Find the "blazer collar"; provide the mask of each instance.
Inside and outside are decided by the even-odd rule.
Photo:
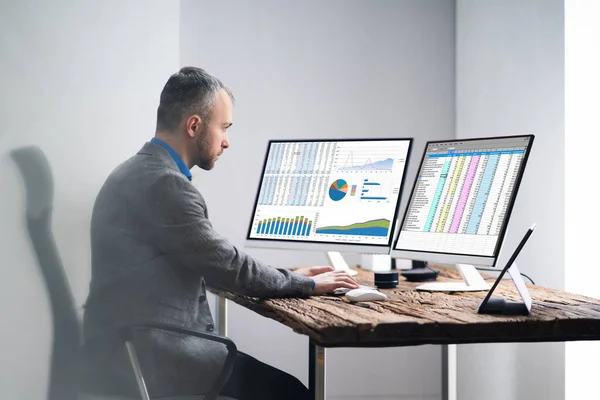
[[[138,151],[137,155],[147,155],[151,156],[156,157],[166,164],[169,168],[180,172],[180,171],[176,163],[166,149],[158,144],[150,142],[146,142],[142,148]]]

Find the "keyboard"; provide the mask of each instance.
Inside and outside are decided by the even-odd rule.
[[[345,288],[337,288],[339,289],[335,289],[332,293],[336,295],[342,295],[353,289]],[[377,291],[379,290],[375,287],[373,287],[361,285],[358,287],[361,289],[369,290],[373,290]]]

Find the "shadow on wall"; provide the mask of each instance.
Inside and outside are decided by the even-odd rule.
[[[51,168],[42,150],[34,146],[15,149],[10,154],[17,165],[23,178],[26,195],[26,221],[28,232],[48,294],[53,326],[53,338],[50,365],[50,377],[46,400],[123,400],[132,399],[106,392],[113,389],[105,387],[103,372],[87,362],[85,350],[82,345],[82,325],[78,315],[76,304],[52,233],[52,221],[54,185]],[[235,344],[228,338],[171,325],[154,323],[128,327],[120,333],[127,349],[132,368],[132,379],[136,377],[141,399],[149,398],[132,342],[133,329],[161,329],[224,343],[229,351],[221,372],[211,391],[205,395],[168,398],[172,400],[235,400],[235,399],[218,395],[231,372],[237,352]]]
[[[54,186],[52,172],[46,156],[40,148],[33,146],[17,148],[10,153],[20,172],[23,180],[26,194],[26,223],[29,236],[48,294],[52,316],[53,330],[53,340],[50,365],[50,375],[47,400],[75,399],[77,394],[74,379],[78,362],[78,350],[81,343],[81,326],[76,306],[52,232],[52,221]]]

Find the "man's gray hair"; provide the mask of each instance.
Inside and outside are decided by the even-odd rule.
[[[230,90],[218,79],[209,74],[203,69],[189,66],[182,68],[176,73],[171,76],[165,85],[161,93],[159,106],[157,112],[157,131],[172,131],[176,130],[184,116],[195,113],[199,114],[205,126],[209,123],[214,105],[218,97],[219,90],[222,89],[228,93],[233,103],[234,97]]]

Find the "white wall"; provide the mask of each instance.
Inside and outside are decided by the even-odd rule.
[[[405,193],[409,193],[425,140],[454,137],[454,1],[272,1],[183,1],[181,12],[181,63],[203,67],[220,78],[232,89],[237,100],[230,136],[232,146],[209,174],[195,170],[195,182],[207,200],[211,219],[218,230],[239,246],[243,246],[267,141],[274,138],[416,137]],[[380,399],[438,399],[440,395],[440,348],[435,345],[402,349],[328,349],[327,385],[329,398],[367,398],[371,395],[381,395]],[[279,324],[232,305],[230,316],[230,335],[242,350],[293,374],[307,384],[307,340]],[[248,249],[250,253],[277,267],[326,263],[326,256],[322,253]],[[358,359],[364,364],[368,375],[350,368]]]
[[[154,134],[156,109],[160,92],[169,75],[177,70],[179,62],[179,3],[174,1],[148,2],[142,0],[123,2],[114,0],[101,2],[23,0],[16,2],[2,2],[0,14],[0,173],[2,192],[0,199],[0,314],[3,320],[0,332],[0,386],[3,399],[36,400],[45,398],[51,337],[51,322],[45,289],[24,228],[24,192],[19,174],[8,153],[16,147],[35,144],[45,152],[53,169],[55,181],[55,211],[53,225],[55,235],[78,305],[82,305],[87,295],[90,273],[89,221],[94,198],[107,175],[116,165],[136,152]]]
[[[597,258],[598,237],[597,228],[600,224],[597,191],[597,159],[593,152],[600,147],[600,121],[598,117],[598,106],[597,95],[600,91],[600,62],[597,49],[600,38],[600,3],[594,0],[567,0],[565,4],[565,39],[566,57],[565,61],[566,117],[565,158],[566,163],[565,208],[566,225],[565,236],[566,251],[565,290],[593,297],[600,298],[600,269],[594,265]],[[600,343],[596,342],[570,342],[566,344],[565,400],[576,400],[597,397],[597,362],[600,358]]]
[[[536,221],[538,227],[517,260],[521,271],[533,278],[536,283],[559,289],[564,289],[565,172],[564,143],[564,22],[563,0],[509,0],[501,1],[457,0],[457,24],[456,46],[457,75],[456,80],[456,137],[494,136],[533,133],[536,137],[509,225],[504,248],[499,264],[503,265],[529,226]],[[459,346],[459,399],[562,399],[564,394],[564,343],[552,344],[504,344]]]

